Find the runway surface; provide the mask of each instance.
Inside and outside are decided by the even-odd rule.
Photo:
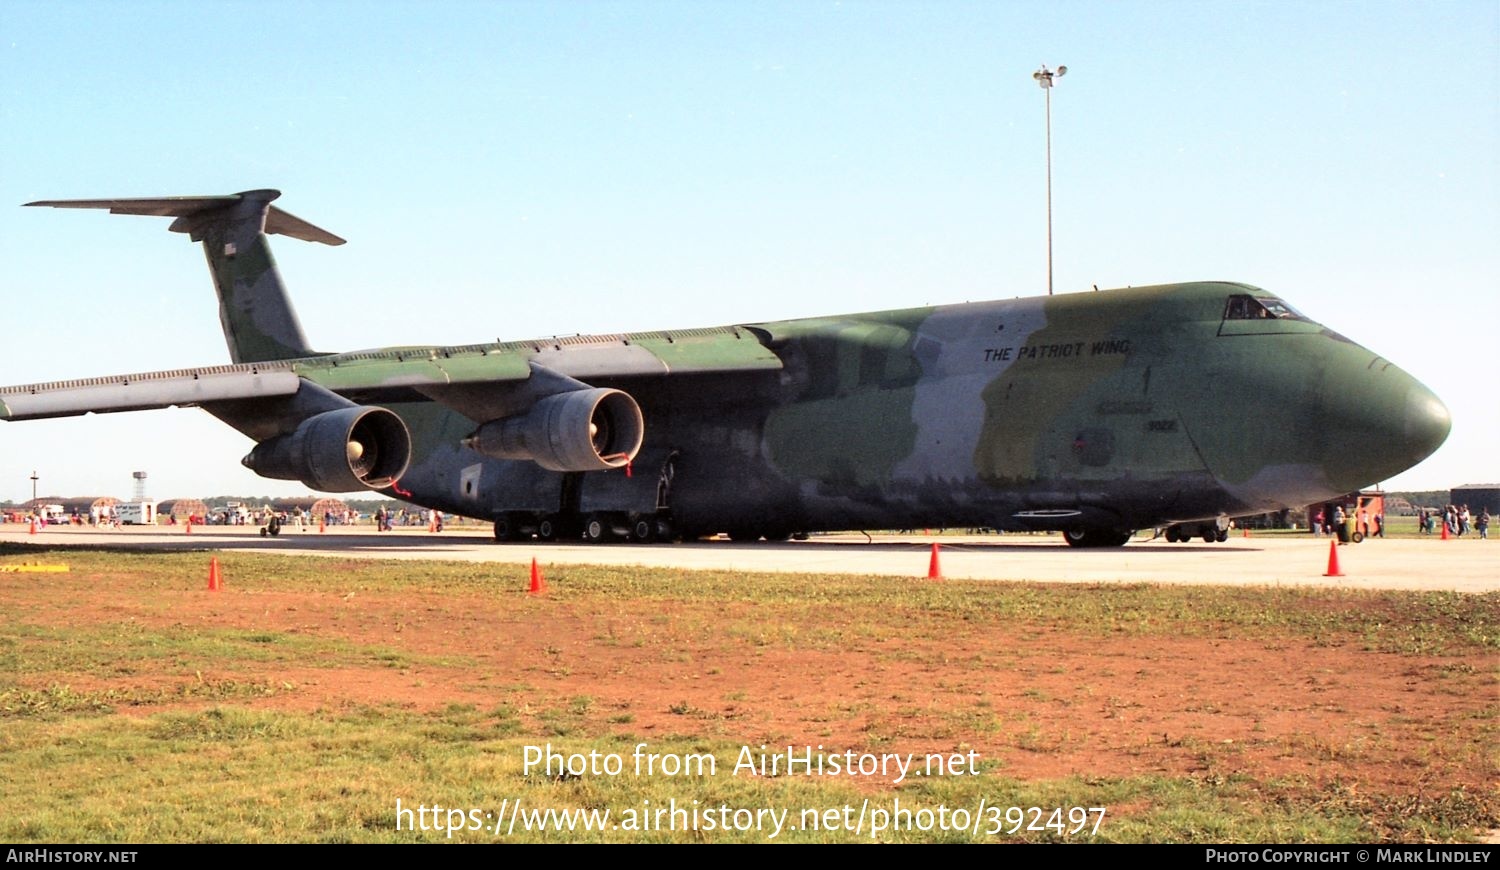
[[[54,526],[31,536],[26,525],[0,524],[0,541],[51,547],[93,546],[128,547],[160,551],[203,550],[260,552],[347,558],[489,562],[499,566],[527,566],[534,557],[543,565],[625,565],[719,571],[836,573],[926,578],[932,543],[939,542],[941,574],[946,578],[1074,583],[1135,583],[1328,586],[1375,589],[1450,590],[1474,593],[1500,590],[1500,540],[1375,539],[1336,548],[1343,577],[1327,577],[1330,539],[1305,536],[1234,537],[1222,544],[1152,542],[1139,537],[1121,549],[1080,550],[1067,547],[1057,535],[901,536],[829,535],[802,542],[744,544],[722,541],[669,544],[494,543],[486,526],[453,527],[438,534],[410,528],[377,535],[370,527],[286,529],[278,538],[261,537],[255,527],[195,527],[190,535],[181,527],[98,529]]]

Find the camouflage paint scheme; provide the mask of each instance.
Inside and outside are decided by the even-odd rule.
[[[1331,498],[1397,474],[1432,453],[1449,434],[1449,412],[1433,394],[1389,361],[1293,311],[1268,292],[1240,283],[1200,282],[683,331],[322,354],[309,350],[271,258],[265,232],[339,245],[342,240],[270,206],[275,190],[229,196],[36,203],[178,217],[172,228],[205,243],[234,366],[0,388],[7,420],[197,403],[259,442],[282,436],[330,407],[379,406],[398,414],[411,434],[410,463],[385,493],[444,511],[497,521],[496,537],[657,537],[728,532],[739,540],[838,529],[962,526],[1063,530],[1072,545],[1118,545],[1135,529],[1267,511]],[[646,423],[643,443],[626,466],[594,471],[548,471],[532,461],[492,458],[464,445],[479,424],[524,414],[542,397],[583,387],[617,389],[635,398]]]

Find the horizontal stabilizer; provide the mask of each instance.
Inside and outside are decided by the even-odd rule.
[[[282,194],[275,189],[256,189],[230,195],[35,201],[28,206],[108,210],[112,214],[138,215],[174,218],[168,229],[203,245],[219,302],[220,319],[232,361],[242,363],[301,358],[318,355],[308,344],[271,253],[267,234],[279,234],[330,245],[343,245],[345,240],[269,204]]]
[[[266,203],[280,196],[279,191],[264,190],[217,196],[204,196],[63,200],[49,200],[26,203],[27,206],[91,209],[105,209],[114,214],[185,218],[191,219],[205,213],[225,209],[250,196]],[[344,244],[346,240],[273,206],[269,206],[263,232],[284,235],[302,240],[335,246]],[[174,223],[173,229],[189,232],[194,222],[188,221],[181,227]]]

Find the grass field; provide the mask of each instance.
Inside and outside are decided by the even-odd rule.
[[[1496,730],[1500,595],[1133,585],[1098,587],[920,581],[831,575],[739,575],[547,566],[548,594],[528,596],[524,572],[482,564],[351,561],[222,555],[225,591],[204,590],[209,555],[8,548],[0,562],[68,562],[69,574],[0,574],[0,840],[16,842],[325,841],[864,841],[1467,842],[1500,825]],[[786,755],[786,747],[854,759],[940,756],[953,766],[931,776],[753,774],[742,762]],[[610,812],[605,830],[584,830],[581,819],[531,818],[546,810]],[[571,761],[526,767],[548,748]]]

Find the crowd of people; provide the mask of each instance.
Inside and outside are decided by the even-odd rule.
[[[1461,537],[1474,532],[1481,539],[1487,539],[1491,516],[1487,507],[1482,507],[1477,514],[1472,513],[1468,505],[1450,505],[1442,509],[1419,509],[1417,516],[1418,532],[1424,535],[1436,534],[1445,528],[1448,536]],[[1310,518],[1311,530],[1315,536],[1327,535],[1334,536],[1352,520],[1351,532],[1357,531],[1364,537],[1385,537],[1385,518],[1383,514],[1371,511],[1363,507],[1347,510],[1343,504],[1315,508]]]
[[[1469,534],[1471,530],[1477,532],[1480,539],[1487,539],[1487,533],[1491,518],[1487,507],[1482,508],[1478,516],[1474,516],[1467,505],[1458,506],[1450,504],[1440,511],[1423,509],[1418,514],[1419,531],[1423,534],[1434,534],[1439,528],[1439,523],[1448,535],[1460,537]]]
[[[301,529],[322,525],[326,527],[339,526],[353,526],[363,522],[371,522],[381,531],[390,531],[396,527],[425,526],[441,531],[444,523],[444,515],[441,511],[397,509],[393,511],[383,507],[369,515],[350,509],[338,511],[326,510],[320,516],[311,510],[295,507],[288,511],[279,511],[269,508],[236,512],[220,510],[210,514],[207,518],[195,516],[190,519],[195,524],[202,524],[233,525],[265,525],[274,514],[283,526]]]
[[[396,526],[425,526],[433,531],[442,532],[444,527],[445,517],[441,511],[431,510],[408,510],[400,508],[393,512],[382,506],[373,516],[378,531],[390,531]]]
[[[442,511],[399,508],[393,510],[383,507],[368,515],[354,510],[324,511],[321,516],[298,506],[286,511],[267,507],[262,509],[211,509],[206,513],[193,513],[180,516],[163,512],[150,524],[174,526],[180,524],[199,526],[212,525],[247,525],[264,526],[274,518],[281,526],[302,529],[319,526],[354,526],[362,522],[374,523],[378,531],[391,531],[398,527],[424,527],[441,532],[448,520]],[[90,511],[65,513],[34,510],[22,511],[0,511],[0,523],[36,523],[40,525],[66,525],[114,528],[121,523],[110,507],[100,507]]]

